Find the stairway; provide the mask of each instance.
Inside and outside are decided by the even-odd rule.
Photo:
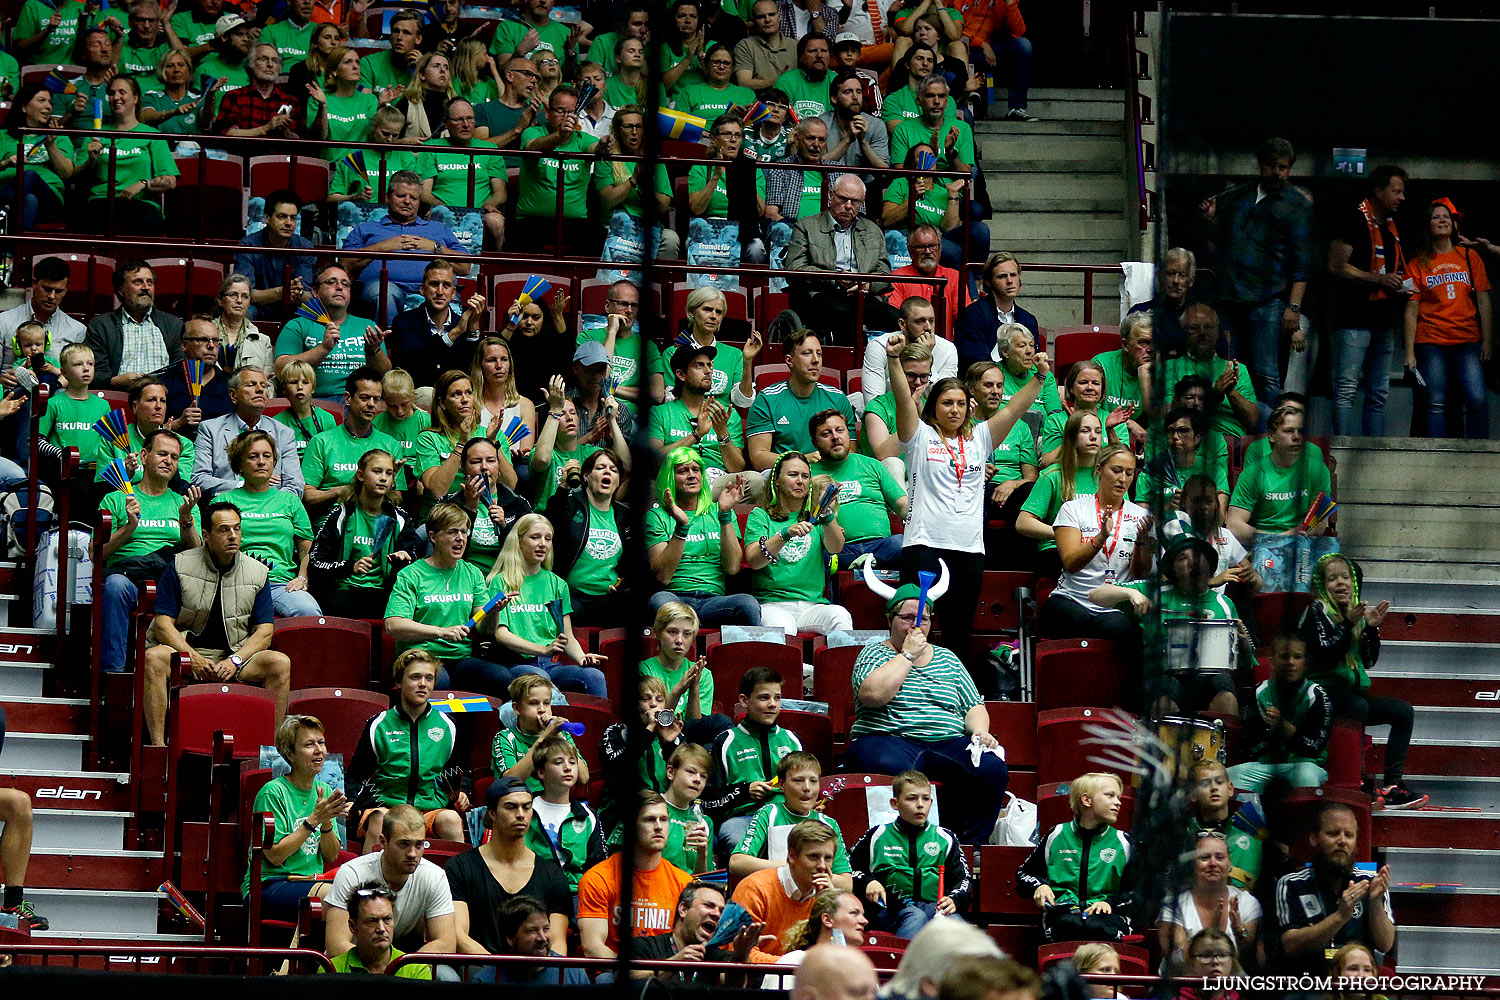
[[[1395,439],[1333,438],[1331,452],[1337,460],[1340,544],[1365,570],[1364,598],[1370,603],[1390,599],[1392,608],[1382,628],[1382,655],[1372,671],[1373,691],[1410,700],[1417,714],[1407,769],[1409,783],[1432,797],[1423,810],[1375,813],[1375,844],[1392,871],[1394,907],[1400,932],[1399,963],[1401,973],[1500,973],[1500,583],[1493,570],[1500,549],[1500,447],[1489,443]],[[1385,736],[1375,729],[1375,770],[1383,759]]]
[[[989,222],[992,250],[1008,250],[1025,263],[1111,264],[1141,258],[1133,217],[1126,214],[1126,102],[1124,90],[1072,89],[1032,89],[1027,110],[1043,119],[1034,123],[1014,123],[992,118],[975,122],[975,137],[994,212]],[[1048,328],[1083,324],[1083,275],[1024,271],[1021,301]],[[1093,322],[1113,325],[1119,321],[1119,275],[1096,275],[1093,290]],[[1003,97],[990,107],[992,117],[1006,113]]]

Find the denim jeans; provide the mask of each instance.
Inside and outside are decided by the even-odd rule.
[[[372,266],[368,267],[367,271],[372,273],[370,277],[361,280],[359,291],[361,303],[378,324],[388,326],[402,309],[408,290],[388,279],[383,302],[380,290],[380,272],[379,261]]]
[[[1335,332],[1332,344],[1332,360],[1335,434],[1342,435],[1386,436],[1385,408],[1390,378],[1390,368],[1394,352],[1395,330],[1386,328],[1345,328]],[[1364,392],[1362,420],[1356,425],[1354,406],[1356,393],[1361,387]]]
[[[274,612],[277,617],[320,616],[323,612],[318,602],[309,591],[305,590],[288,592],[284,583],[271,583],[270,589]]]
[[[848,542],[838,555],[840,569],[848,569],[857,557],[873,552],[877,568],[898,568],[901,557],[904,535],[896,534],[879,538],[856,542]]]
[[[129,638],[129,616],[136,606],[138,599],[138,590],[135,584],[122,574],[115,573],[105,575],[102,614],[101,659],[102,669],[106,672],[119,672],[125,670]]]
[[[911,940],[936,914],[936,903],[921,903],[910,901],[899,901],[892,898],[887,887],[887,904],[883,907],[870,907],[874,911],[869,917],[869,928]]]
[[[716,626],[726,624],[737,624],[757,626],[761,624],[761,611],[759,603],[749,594],[716,595],[708,593],[696,593],[688,592],[676,593],[664,590],[653,594],[649,601],[649,608],[653,615],[664,604],[674,601],[679,601],[693,608],[703,626]]]
[[[472,656],[443,662],[447,670],[439,670],[438,689],[447,688],[470,691],[502,698],[508,697],[508,688],[514,678],[522,674],[532,674],[547,675],[546,671],[531,663],[506,666]]]
[[[715,855],[719,864],[726,864],[728,858],[752,824],[756,812],[751,812],[726,819],[718,825],[715,835]]]
[[[1001,84],[1001,68],[1005,68],[1004,82],[1008,89],[1008,105],[1010,109],[1026,109],[1033,50],[1031,39],[1023,36],[1010,38],[992,44],[998,64],[995,68],[996,84]]]
[[[973,270],[966,267],[963,249],[964,229],[963,224],[941,235],[941,264],[968,276],[969,297],[977,299],[978,293]],[[969,256],[982,259],[988,256],[991,240],[990,229],[983,221],[972,221],[968,224],[969,236]]]
[[[1427,385],[1427,433],[1430,438],[1448,437],[1448,382],[1450,377],[1457,375],[1464,397],[1464,437],[1481,440],[1488,438],[1488,421],[1486,387],[1478,342],[1453,345],[1415,344],[1418,369]]]
[[[1281,372],[1290,348],[1290,338],[1282,333],[1281,322],[1288,302],[1279,296],[1261,304],[1226,304],[1222,311],[1224,332],[1233,337],[1234,356],[1239,360],[1248,361],[1251,377],[1262,412],[1262,423],[1281,392]]]

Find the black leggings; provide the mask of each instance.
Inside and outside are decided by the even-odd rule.
[[[315,595],[325,616],[357,619],[383,617],[385,605],[389,596],[389,590],[374,588],[348,588],[339,590],[323,591]]]
[[[903,549],[903,566],[901,575],[903,582],[917,582],[917,572],[924,570],[940,573],[939,560],[947,563],[950,575],[949,589],[934,605],[944,645],[959,657],[972,677],[981,695],[988,698],[997,693],[995,680],[974,653],[971,638],[978,605],[984,567],[984,555],[910,544]]]
[[[1387,786],[1402,782],[1404,775],[1404,768],[1414,724],[1414,712],[1410,703],[1394,698],[1364,694],[1346,696],[1334,701],[1334,715],[1348,718],[1367,726],[1390,725],[1390,731],[1385,754],[1383,784]]]
[[[1141,690],[1143,667],[1142,656],[1143,642],[1139,625],[1128,615],[1121,611],[1093,608],[1063,595],[1053,594],[1043,603],[1038,616],[1038,634],[1041,639],[1099,639],[1113,642],[1125,670],[1126,707],[1139,707],[1144,704]]]

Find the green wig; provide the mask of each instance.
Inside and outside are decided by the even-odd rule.
[[[669,498],[678,506],[675,490],[675,472],[679,466],[690,463],[696,463],[704,474],[704,486],[700,493],[695,508],[687,511],[690,517],[696,517],[708,511],[713,503],[711,493],[707,481],[705,464],[698,449],[689,447],[680,447],[669,453],[661,465],[656,482],[657,494],[660,501]]]

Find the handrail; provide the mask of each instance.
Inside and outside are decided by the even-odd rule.
[[[63,654],[72,616],[72,601],[74,592],[71,553],[71,524],[72,478],[82,471],[79,449],[71,446],[64,449],[62,455],[59,495],[55,499],[58,535],[55,616],[56,651],[60,659]],[[87,662],[86,657],[68,657],[72,663]],[[28,519],[35,522],[34,516]]]
[[[793,976],[796,972],[796,966],[768,963],[693,961],[662,959],[630,959],[627,964],[618,959],[554,956],[447,954],[424,952],[409,952],[400,956],[387,966],[386,975],[393,975],[407,965],[466,965],[576,968],[614,971],[626,964],[632,969],[693,972],[720,972],[737,974]],[[895,968],[876,968],[877,977],[888,978],[897,973]]]
[[[1146,232],[1152,219],[1151,193],[1146,186],[1146,143],[1143,137],[1143,125],[1150,123],[1149,100],[1140,93],[1139,80],[1147,77],[1149,71],[1146,64],[1148,56],[1137,48],[1136,40],[1144,31],[1144,11],[1133,11],[1127,22],[1127,41],[1126,46],[1128,87],[1132,121],[1138,209],[1138,228],[1140,232]]]
[[[141,958],[154,957],[193,959],[245,959],[257,962],[277,959],[289,962],[309,962],[328,974],[335,971],[330,958],[321,952],[305,948],[266,948],[196,945],[143,945],[132,943],[101,945],[72,945],[61,941],[48,943],[5,943],[3,953],[14,956],[38,955],[44,958],[62,955],[72,956],[75,968],[80,957],[131,958],[138,966]]]

